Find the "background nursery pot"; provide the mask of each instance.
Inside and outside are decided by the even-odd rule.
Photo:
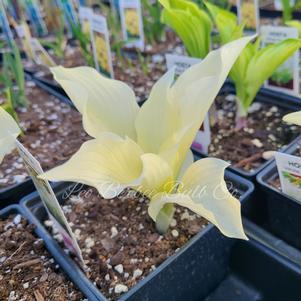
[[[269,89],[261,88],[256,97],[255,102],[268,105],[277,107],[291,112],[301,110],[301,103],[299,98],[283,93],[270,90]],[[266,160],[259,158],[263,162],[258,167],[251,171],[244,170],[243,168],[236,167],[234,163],[227,168],[233,172],[254,182],[255,182],[257,174],[270,164],[273,159]],[[231,82],[227,81],[224,85],[219,94],[220,96],[235,95],[235,90],[233,85]],[[296,129],[296,133],[291,133],[292,139],[289,143],[293,140],[297,138],[300,132]],[[208,156],[193,148],[194,152],[199,154],[204,157]],[[218,142],[222,145],[228,141],[223,141]],[[216,155],[210,154],[210,150],[208,157],[213,157]],[[287,147],[283,144],[283,148]],[[273,130],[272,128],[271,132],[272,134]],[[226,160],[228,159],[222,158],[220,158]],[[260,151],[257,152],[260,153]]]
[[[153,271],[125,294],[119,300],[182,300],[187,297],[190,300],[200,300],[206,297],[217,285],[225,276],[227,269],[231,247],[235,242],[235,240],[224,237],[213,224],[209,224],[176,253],[168,258]],[[38,228],[44,229],[43,222],[47,219],[47,215],[38,195],[34,193],[21,200],[22,205],[27,211]],[[66,255],[62,255],[62,260],[64,260],[64,270],[69,271],[72,275],[76,275],[93,293],[101,301],[107,300],[104,296],[92,283],[84,274],[71,258]],[[247,181],[232,173],[226,172],[226,179],[227,183],[232,183],[239,193],[241,202],[246,201],[249,197],[253,190],[253,186],[251,182]],[[62,201],[63,195],[71,187],[66,184],[65,187],[56,190],[56,194],[59,200]],[[53,245],[61,254],[62,251],[55,242]]]
[[[49,253],[49,258],[53,257],[62,269],[65,267],[62,265],[62,261],[59,250],[57,251],[53,244],[52,237],[42,228],[35,227],[34,231],[39,239],[40,237],[43,241],[44,245]],[[31,216],[27,214],[25,209],[18,205],[11,205],[1,210],[0,211],[0,218],[5,219],[12,215],[20,215],[31,223],[32,223]],[[95,301],[97,300],[91,292],[87,288],[85,284],[80,279],[73,275],[73,277],[69,275],[69,277],[76,285],[79,289],[85,296],[89,300]],[[28,280],[31,281],[32,279]]]
[[[19,202],[22,197],[34,191],[34,186],[30,178],[26,178],[25,180],[9,185],[0,188],[0,210],[10,204],[14,203]],[[27,81],[33,81],[37,87],[41,88],[42,91],[46,91],[49,96],[55,96],[56,99],[70,106],[71,102],[66,96],[62,94],[58,91],[51,88],[43,84],[32,78],[27,75]],[[34,127],[38,127],[39,125],[35,123]],[[0,168],[4,168],[3,164]],[[29,97],[29,102],[31,101]],[[78,137],[80,133],[76,136]],[[79,148],[80,141],[78,146]]]
[[[275,159],[271,164],[264,169],[257,177],[259,187],[262,192],[261,197],[256,200],[263,202],[264,210],[262,210],[263,216],[257,218],[257,222],[278,236],[297,248],[301,249],[301,203],[289,196],[283,193],[280,189],[279,177]],[[293,154],[300,148],[301,138],[299,138],[282,152],[289,154]],[[255,207],[258,204],[254,204]]]

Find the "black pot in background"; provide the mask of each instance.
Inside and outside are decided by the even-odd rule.
[[[127,293],[122,296],[120,300],[182,300],[185,298],[188,300],[203,300],[225,277],[227,272],[230,253],[231,248],[236,241],[232,239],[224,237],[217,228],[210,224],[201,232],[194,237],[178,252],[163,262],[155,271],[150,274]],[[61,255],[61,259],[64,263],[62,267],[76,283],[72,277],[76,274],[78,279],[83,282],[99,300],[107,300],[103,295],[87,278],[76,264],[67,255],[63,254],[61,249],[56,242],[52,241],[54,247]],[[47,214],[36,192],[22,199],[21,203],[39,229],[46,231],[43,225],[43,221],[47,218]],[[250,182],[230,172],[226,172],[226,181],[233,184],[239,193],[241,202],[247,201],[253,191],[253,184]],[[63,194],[69,186],[66,184],[56,190],[56,194],[61,203]]]
[[[20,183],[12,185],[8,187],[1,189],[0,190],[0,209],[1,209],[11,204],[19,202],[21,198],[27,195],[33,191],[35,190],[32,180],[29,178],[24,181]],[[53,95],[61,101],[69,105],[73,105],[69,99],[58,91],[44,84],[39,82],[34,78],[27,74],[26,76],[26,80],[33,81],[36,85],[50,94]]]
[[[276,188],[271,186],[268,181],[278,178],[278,172],[275,159],[271,164],[264,169],[257,177],[258,187],[261,192],[261,198],[254,198],[253,202],[259,202],[263,202],[265,207],[264,214],[256,222],[272,232],[280,238],[286,241],[295,247],[301,249],[301,203],[297,201],[293,198],[285,194]],[[298,140],[291,144],[286,148],[283,153],[292,154],[301,146],[301,137]],[[256,204],[251,204],[256,206]]]
[[[280,92],[276,92],[265,88],[261,88],[256,97],[254,102],[260,102],[265,103],[283,108],[292,111],[301,111],[301,102],[300,98]],[[273,159],[268,160],[255,170],[251,172],[246,171],[242,169],[234,167],[232,165],[228,167],[229,170],[255,183],[256,179],[256,175],[272,162]],[[230,81],[226,81],[219,94],[235,94],[235,90],[234,85]],[[193,149],[193,151],[204,157],[208,156],[198,151]],[[287,146],[283,146],[284,150]],[[299,138],[297,134],[296,139]]]
[[[38,237],[43,239],[45,246],[49,253],[61,267],[64,271],[64,262],[62,262],[62,257],[61,251],[56,249],[53,244],[52,237],[41,227],[36,227],[35,232]],[[26,219],[32,224],[31,216],[21,206],[17,205],[11,205],[1,210],[0,211],[0,218],[4,219],[5,218],[12,214],[19,214]],[[78,278],[76,274],[72,274],[72,270],[67,276],[74,282],[82,293],[87,297],[89,301],[97,301],[96,297],[94,296],[82,281]]]

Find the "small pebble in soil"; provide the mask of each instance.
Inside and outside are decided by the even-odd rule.
[[[111,238],[113,238],[118,235],[118,231],[116,227],[113,226],[111,229]]]
[[[119,294],[124,293],[128,291],[128,287],[125,285],[121,284],[117,284],[114,289],[115,294]]]
[[[121,264],[119,264],[113,268],[120,274],[124,273],[123,272],[123,265]]]
[[[264,153],[263,151],[262,157],[263,159],[268,160],[272,158],[273,156],[274,158],[275,152],[276,151],[265,151]]]
[[[173,237],[177,238],[179,236],[179,232],[175,229],[171,231]]]
[[[137,278],[140,277],[143,273],[144,272],[140,269],[136,269],[133,273],[133,278]]]

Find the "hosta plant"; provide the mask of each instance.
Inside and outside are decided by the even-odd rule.
[[[255,98],[259,90],[266,80],[271,77],[276,70],[281,65],[301,47],[301,40],[297,39],[287,39],[283,41],[260,48],[260,38],[257,38],[256,42],[248,44],[246,48],[242,52],[230,72],[230,77],[235,84],[237,104],[237,120],[236,129],[238,130],[246,126],[248,110]],[[233,16],[219,8],[207,3],[207,6],[213,17],[221,38],[222,43],[227,43],[243,36],[243,26],[233,22]]]
[[[104,198],[114,198],[126,188],[131,188],[142,193],[149,198],[149,215],[155,222],[159,232],[166,232],[175,210],[174,204],[186,207],[207,219],[218,227],[222,233],[230,237],[246,238],[242,227],[239,201],[228,192],[224,178],[224,170],[229,164],[221,160],[210,158],[200,160],[193,163],[193,157],[190,148],[198,129],[239,54],[251,38],[249,37],[232,42],[217,50],[212,52],[200,63],[189,68],[174,82],[174,68],[169,71],[159,79],[152,89],[149,97],[140,109],[137,104],[134,92],[124,83],[104,77],[90,67],[64,68],[60,66],[51,68],[55,78],[62,86],[82,115],[84,129],[93,139],[84,143],[76,154],[66,163],[43,174],[41,178],[58,181],[75,181],[95,187]]]
[[[162,12],[162,22],[169,26],[175,31],[182,41],[189,56],[199,58],[204,58],[210,51],[212,23],[210,18],[206,12],[201,9],[193,2],[186,0],[158,0],[164,8]]]

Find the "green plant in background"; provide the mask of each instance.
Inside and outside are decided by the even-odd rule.
[[[53,42],[41,39],[40,40],[41,44],[45,47],[47,47],[53,50],[56,57],[61,58],[63,58],[64,54],[64,51],[66,47],[67,42],[65,37],[64,30],[65,26],[64,21],[64,17],[62,13],[60,13],[59,19],[60,21],[57,29],[55,32],[55,39]]]
[[[156,42],[161,42],[165,37],[165,27],[163,23],[162,25],[161,18],[161,8],[160,3],[156,1],[142,0],[143,12],[143,24],[145,36],[148,43],[152,44]]]
[[[297,29],[299,33],[299,37],[301,37],[301,22],[297,20],[291,20],[284,23],[288,26],[289,26],[297,28]]]
[[[271,79],[271,80],[275,81],[278,85],[284,85],[288,83],[292,80],[293,80],[293,75],[290,69],[288,68],[280,68],[282,69],[278,69],[272,74]]]
[[[275,70],[285,62],[297,49],[301,47],[301,40],[297,39],[287,39],[278,43],[270,45],[260,49],[260,40],[258,37],[255,43],[249,43],[242,52],[233,66],[229,75],[234,83],[236,91],[237,110],[236,121],[237,119],[236,129],[239,130],[247,125],[247,118],[248,110],[255,98],[257,93],[266,80],[271,77]],[[207,7],[212,15],[221,38],[222,44],[226,43],[243,36],[243,25],[235,25],[238,23],[233,21],[233,16],[230,16],[229,13],[210,4],[206,3]],[[227,17],[229,21],[227,23]]]
[[[164,8],[162,12],[162,21],[176,32],[182,41],[189,56],[199,58],[203,58],[210,52],[210,47],[212,24],[211,19],[205,11],[201,9],[193,2],[185,0],[158,0]]]
[[[292,19],[293,6],[291,6],[290,0],[281,0],[282,5],[283,15],[282,14],[283,21],[284,23]]]
[[[16,110],[16,108],[21,107],[25,107],[28,105],[28,101],[26,97],[25,88],[25,76],[22,62],[20,53],[17,46],[13,41],[11,52],[3,53],[3,62],[2,71],[0,77],[0,81],[4,86],[5,103],[1,106],[8,112],[18,121]]]

